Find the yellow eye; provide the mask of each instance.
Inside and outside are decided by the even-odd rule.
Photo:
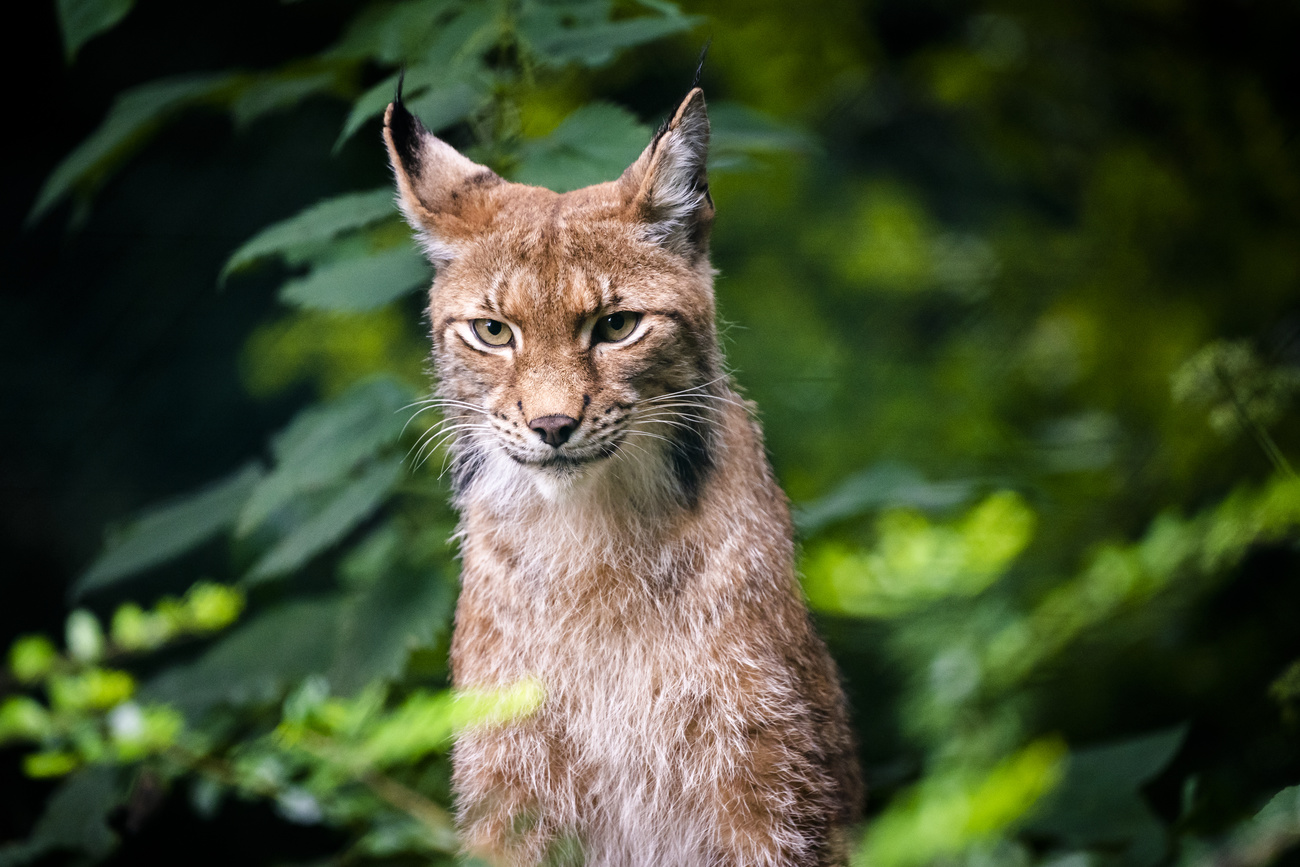
[[[512,341],[512,332],[509,326],[497,320],[489,319],[476,319],[471,323],[475,334],[487,345],[497,347],[509,345]]]
[[[625,312],[619,312],[599,318],[593,332],[594,342],[619,342],[629,337],[636,328],[641,318],[641,313]]]

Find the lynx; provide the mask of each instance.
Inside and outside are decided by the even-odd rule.
[[[535,865],[573,857],[592,866],[838,865],[860,795],[855,751],[836,670],[810,621],[797,584],[788,503],[773,477],[752,407],[733,389],[718,346],[708,242],[714,211],[705,169],[710,130],[702,91],[695,88],[620,179],[567,193],[507,182],[426,131],[397,98],[385,114],[384,131],[401,208],[436,270],[429,306],[438,403],[453,434],[450,458],[463,572],[451,652],[452,679],[461,687],[495,687],[535,678],[546,692],[540,709],[507,725],[470,730],[453,749],[453,783],[464,847],[493,865]]]

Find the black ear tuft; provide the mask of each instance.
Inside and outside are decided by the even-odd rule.
[[[708,37],[700,53],[691,89],[699,88],[701,85],[702,74],[706,58],[712,42],[712,37]]]
[[[394,148],[405,169],[413,175],[419,175],[422,147],[422,138],[427,132],[420,121],[408,111],[403,102],[401,94],[404,77],[404,68],[399,75],[399,80],[394,101],[386,119],[391,135]]]

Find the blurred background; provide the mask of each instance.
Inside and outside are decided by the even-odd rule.
[[[457,570],[436,417],[414,405],[430,388],[421,294],[431,277],[394,210],[378,121],[403,67],[411,109],[449,141],[510,178],[564,190],[618,176],[690,86],[702,44],[713,41],[702,77],[715,129],[710,174],[719,214],[712,242],[723,342],[737,384],[758,405],[772,462],[796,510],[805,590],[851,694],[871,820],[854,834],[855,865],[1300,865],[1300,420],[1300,93],[1292,85],[1300,5],[1252,0],[877,0],[865,2],[543,0],[351,2],[61,0],[31,5],[32,23],[3,31],[11,116],[0,263],[0,535],[0,649],[0,864],[454,863],[445,749],[467,718],[446,699],[445,652]],[[527,713],[527,692],[484,698],[479,715]]]

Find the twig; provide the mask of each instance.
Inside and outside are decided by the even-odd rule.
[[[1290,477],[1295,477],[1296,473],[1269,434],[1250,414],[1238,395],[1227,373],[1221,363],[1215,363],[1215,372],[1233,404],[1240,424],[1253,438],[1278,471]]]

